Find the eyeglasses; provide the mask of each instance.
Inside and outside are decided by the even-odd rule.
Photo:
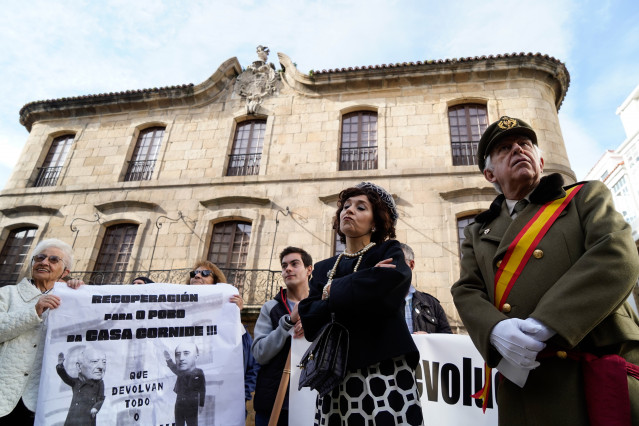
[[[50,263],[52,264],[56,264],[60,262],[64,263],[64,261],[61,257],[54,255],[49,256],[45,254],[41,253],[34,256],[33,256],[32,260],[35,262],[42,262],[46,259],[48,258]]]
[[[198,274],[199,274],[203,277],[207,277],[212,274],[212,271],[208,270],[193,270],[195,271],[190,271],[190,277],[193,278]]]

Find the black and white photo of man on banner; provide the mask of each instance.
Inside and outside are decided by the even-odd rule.
[[[63,297],[64,303],[49,313],[35,425],[189,425],[243,425],[245,421],[243,359],[241,338],[243,333],[238,306],[228,300],[238,291],[233,285],[187,286],[172,284],[156,284],[145,286],[85,285],[75,291],[57,283],[52,293]]]

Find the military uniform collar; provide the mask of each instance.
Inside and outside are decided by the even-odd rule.
[[[558,172],[550,175],[542,177],[538,185],[532,192],[529,197],[531,203],[541,205],[553,200],[563,197],[566,194],[563,188],[564,182],[563,178]],[[504,194],[499,194],[491,204],[489,210],[483,212],[476,216],[475,222],[485,224],[490,222],[500,215],[502,204],[505,200]]]

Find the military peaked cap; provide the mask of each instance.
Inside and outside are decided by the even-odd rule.
[[[506,116],[502,116],[499,120],[489,125],[483,134],[478,144],[477,157],[479,169],[483,172],[485,167],[485,159],[490,153],[495,144],[506,136],[515,135],[522,135],[530,138],[533,144],[537,145],[537,139],[536,134],[530,125],[519,119]]]

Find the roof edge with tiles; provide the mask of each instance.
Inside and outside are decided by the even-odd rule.
[[[423,61],[350,67],[324,70],[315,70],[305,74],[299,72],[292,61],[285,54],[279,53],[280,62],[285,71],[285,80],[291,87],[310,96],[315,96],[331,87],[337,88],[355,80],[367,80],[371,82],[392,78],[420,78],[427,77],[433,80],[448,79],[451,75],[467,73],[482,73],[489,76],[501,72],[525,69],[542,72],[555,81],[555,105],[558,111],[569,88],[570,76],[564,63],[548,55],[537,53],[517,53]]]
[[[224,62],[208,79],[197,85],[189,84],[105,93],[31,102],[23,106],[20,111],[20,123],[30,131],[33,124],[37,121],[49,119],[66,118],[98,114],[147,109],[157,107],[166,107],[190,105],[212,99],[229,87],[242,70],[237,58],[233,57]]]

